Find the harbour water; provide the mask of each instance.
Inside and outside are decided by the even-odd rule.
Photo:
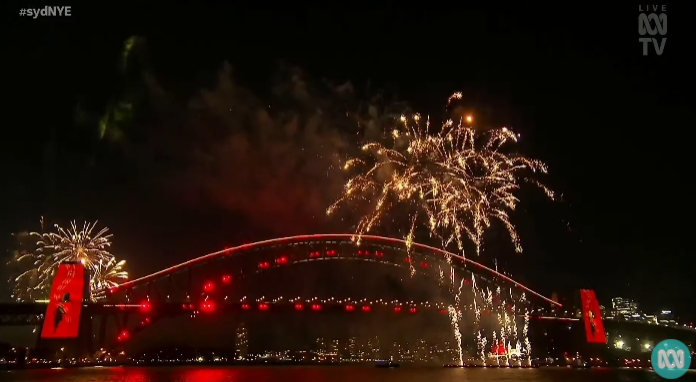
[[[465,381],[470,382],[561,382],[638,382],[647,381],[656,382],[665,380],[650,370],[624,369],[574,369],[559,367],[528,369],[492,369],[428,368],[406,367],[391,369],[382,369],[370,367],[206,367],[191,366],[187,367],[106,367],[71,369],[20,370],[0,373],[0,381],[23,382],[265,382],[437,382]],[[678,380],[681,382],[696,382],[696,372],[692,370]]]

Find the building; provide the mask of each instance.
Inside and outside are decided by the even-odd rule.
[[[348,357],[352,360],[360,359],[361,355],[359,351],[358,340],[356,337],[350,337],[348,341],[347,351],[348,355]]]
[[[632,300],[619,297],[612,298],[612,317],[619,318],[630,319],[633,317],[639,317],[640,313],[638,308],[638,304]]]
[[[676,321],[672,312],[673,311],[666,310],[662,310],[658,316],[657,314],[657,321],[660,325],[671,326],[676,326],[678,325]]]
[[[382,352],[380,348],[380,342],[377,336],[369,337],[363,346],[363,350],[362,353],[366,355],[371,360],[383,358]]]
[[[244,323],[241,323],[237,328],[236,333],[235,350],[235,354],[238,359],[242,360],[248,358],[248,344],[249,342],[247,329]]]

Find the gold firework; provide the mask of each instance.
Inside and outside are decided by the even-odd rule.
[[[102,286],[112,286],[119,280],[127,279],[127,273],[122,269],[126,261],[117,261],[109,251],[112,235],[108,234],[108,228],[104,228],[94,234],[97,223],[85,223],[80,229],[75,222],[71,222],[70,228],[65,229],[55,224],[55,232],[33,232],[29,234],[23,234],[17,238],[24,242],[28,238],[33,239],[33,248],[16,252],[9,264],[20,269],[19,275],[10,279],[13,289],[13,298],[20,300],[32,300],[45,297],[50,289],[56,271],[59,265],[66,262],[81,262],[90,276],[90,286],[93,291]],[[43,218],[41,224],[43,229]]]
[[[124,270],[125,260],[118,261],[114,258],[112,258],[106,262],[101,261],[98,265],[93,277],[91,279],[91,290],[94,291],[115,287],[121,282],[128,280],[128,272]]]
[[[462,252],[466,238],[471,241],[479,253],[484,233],[495,219],[505,226],[517,253],[523,251],[514,225],[510,222],[509,213],[515,209],[519,201],[516,192],[525,181],[540,188],[553,200],[553,192],[536,180],[525,175],[531,173],[547,173],[547,168],[543,162],[504,152],[503,145],[517,142],[518,137],[508,127],[478,132],[471,126],[472,116],[466,116],[457,125],[451,120],[446,121],[438,131],[430,131],[431,125],[428,117],[424,121],[418,113],[410,117],[402,116],[386,145],[380,142],[369,142],[362,147],[364,155],[347,161],[343,169],[359,171],[345,183],[343,195],[326,210],[329,215],[342,204],[368,203],[370,209],[358,222],[355,239],[359,242],[360,236],[383,224],[392,210],[404,206],[409,213],[409,229],[405,239],[409,246],[413,241],[416,228],[421,225],[427,227],[431,235],[441,238],[443,247],[455,243]],[[449,100],[460,99],[462,94],[456,93]]]

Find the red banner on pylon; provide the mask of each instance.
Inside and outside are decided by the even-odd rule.
[[[593,290],[580,290],[583,313],[584,325],[585,323],[586,338],[588,343],[597,343],[606,344],[607,341],[601,318],[601,312],[600,307]]]
[[[78,334],[84,287],[84,267],[80,264],[61,264],[58,268],[51,288],[49,301],[45,316],[41,334],[41,338],[76,338]]]

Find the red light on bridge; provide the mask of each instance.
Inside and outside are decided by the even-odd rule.
[[[417,311],[418,310],[414,307],[411,307],[409,310],[409,311],[411,314],[415,314]]]
[[[310,252],[310,253],[309,257],[312,258],[319,258],[321,256],[320,253],[321,252]]]
[[[294,309],[300,311],[298,310],[303,310],[303,305],[301,304],[295,304]]]
[[[204,292],[208,293],[213,291],[215,287],[213,283],[212,282],[208,282],[204,284],[203,288]]]
[[[192,310],[193,308],[193,304],[189,304],[188,308]]]
[[[269,262],[263,262],[259,263],[258,267],[261,269],[266,269],[270,267],[270,266]]]
[[[258,310],[268,310],[269,308],[268,304],[262,303],[263,304],[259,304],[258,308],[260,309]]]
[[[352,311],[354,310],[354,306],[352,305],[346,305],[345,307],[345,311]]]
[[[446,314],[449,312],[445,309],[441,309],[440,312],[440,314]]]
[[[182,304],[182,309],[186,310],[188,307],[188,305],[186,304]]]
[[[222,278],[222,283],[224,284],[228,284],[230,283],[232,278],[231,277],[230,275],[223,275]]]
[[[412,263],[412,258],[407,256],[405,259],[405,262],[408,263]]]
[[[363,306],[362,309],[362,311],[367,312],[368,312],[372,309],[371,308],[370,306]]]
[[[108,292],[112,294],[116,292],[117,291],[117,287],[113,287],[109,289],[108,288]]]
[[[330,251],[326,251],[326,256],[336,256],[336,251],[334,250],[328,250]]]
[[[374,256],[380,258],[384,257],[384,253],[382,252],[375,252]]]
[[[317,304],[313,304],[311,307],[311,308],[313,311],[317,311],[321,310],[321,305]]]
[[[288,258],[285,256],[281,256],[283,257],[278,258],[275,260],[276,264],[287,264],[288,262]]]
[[[420,267],[424,268],[428,268],[428,264],[425,262],[421,262],[420,265]]]
[[[117,338],[118,341],[122,341],[128,339],[129,335],[128,331],[124,331],[126,330],[120,332]]]
[[[215,310],[215,306],[213,302],[209,301],[206,301],[201,304],[201,310],[204,312],[209,313],[214,311]]]
[[[247,310],[251,307],[247,304],[242,304],[241,307],[243,310]]]
[[[151,309],[151,304],[148,302],[143,302],[140,306],[140,311],[143,312],[149,312]]]
[[[396,313],[400,313],[402,309],[402,308],[398,306],[394,308],[394,312]]]
[[[370,253],[366,252],[362,252],[364,251],[360,250],[357,252],[357,256],[363,256],[363,254],[366,256]]]

